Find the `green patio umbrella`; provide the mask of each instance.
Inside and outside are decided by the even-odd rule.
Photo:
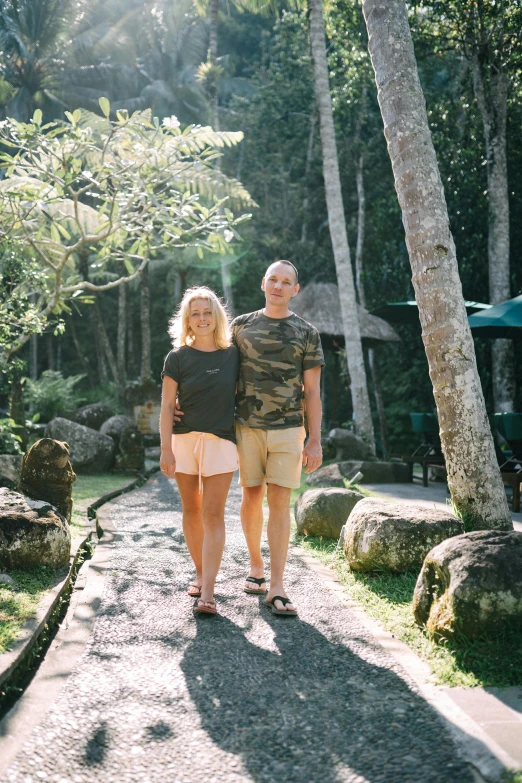
[[[402,302],[391,302],[371,311],[371,315],[379,317],[391,323],[396,323],[420,325],[419,319],[418,308],[416,300]],[[469,315],[479,311],[489,309],[492,305],[471,301],[465,301],[466,310]]]
[[[508,339],[522,339],[522,295],[519,296],[491,307],[490,309],[471,315],[468,319],[472,332],[473,336],[478,337]]]

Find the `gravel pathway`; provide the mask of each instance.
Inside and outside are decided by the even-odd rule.
[[[299,620],[273,618],[257,597],[241,592],[247,556],[239,521],[240,492],[235,483],[229,496],[225,558],[217,587],[220,616],[194,619],[185,589],[193,574],[181,531],[180,504],[174,484],[161,476],[141,489],[118,499],[113,515],[117,538],[102,606],[88,646],[63,691],[8,770],[5,780],[28,783],[44,780],[56,783],[119,783],[139,781],[150,783],[316,783],[340,781],[354,783],[467,783],[473,779],[468,768],[457,756],[452,741],[435,712],[417,693],[409,678],[295,553],[289,557],[288,590],[300,608]]]

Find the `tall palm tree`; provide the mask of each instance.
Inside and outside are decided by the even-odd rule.
[[[209,24],[209,39],[208,58],[206,62],[201,64],[198,74],[201,82],[206,85],[210,100],[210,114],[212,127],[216,130],[220,130],[220,95],[224,93],[224,76],[226,76],[227,85],[230,92],[240,92],[246,89],[246,80],[234,80],[231,73],[227,71],[227,62],[225,58],[219,56],[219,26],[220,0],[195,0],[195,4],[201,14],[207,17]],[[232,5],[240,11],[246,10],[255,13],[266,13],[275,10],[277,5],[275,0],[232,0]],[[223,292],[230,312],[234,312],[233,291],[229,265],[223,262],[221,266],[221,272]],[[226,9],[228,12],[230,3],[226,2]]]
[[[363,0],[363,9],[368,32],[370,53],[377,83],[378,97],[404,225],[424,341],[439,419],[441,441],[446,461],[448,480],[454,506],[474,529],[513,529],[497,462],[476,363],[473,341],[468,323],[443,187],[432,139],[408,21],[407,8],[404,0]]]
[[[81,4],[72,0],[0,0],[0,101],[3,105],[1,111],[4,117],[9,116],[21,121],[27,121],[33,114],[36,108],[41,108],[47,119],[55,117],[63,112],[64,106],[58,95],[59,87],[64,69],[64,62],[61,54],[66,46],[67,33],[71,25],[75,25],[81,12]]]
[[[320,131],[323,159],[323,169],[329,226],[340,295],[342,327],[345,338],[346,350],[356,431],[367,443],[374,455],[375,451],[374,432],[357,308],[355,289],[346,226],[329,82],[322,0],[308,0],[310,33],[313,63],[315,96],[320,118]]]
[[[98,111],[98,98],[102,94],[109,98],[112,110],[126,109],[130,112],[151,108],[154,116],[161,118],[175,114],[183,124],[200,123],[207,118],[208,108],[204,92],[196,77],[197,67],[206,54],[208,35],[204,24],[194,11],[192,0],[180,0],[176,3],[136,0],[131,4],[116,0],[98,1],[84,16],[71,44],[71,55],[77,67],[68,69],[63,87],[69,102],[73,97],[77,104]]]

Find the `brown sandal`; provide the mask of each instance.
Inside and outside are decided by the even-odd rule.
[[[199,598],[201,595],[201,587],[203,586],[196,584],[198,583],[192,582],[194,583],[190,583],[188,587],[186,592],[190,597]]]
[[[192,611],[196,614],[209,614],[213,615],[217,613],[216,601],[204,601],[200,598],[198,598],[195,603]]]

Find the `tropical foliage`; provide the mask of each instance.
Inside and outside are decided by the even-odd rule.
[[[4,115],[23,121],[39,139],[55,129],[43,127],[52,120],[64,121],[69,135],[74,129],[63,113],[83,107],[106,123],[98,102],[101,95],[110,101],[110,123],[118,124],[117,110],[146,111],[159,118],[161,132],[174,136],[161,125],[163,117],[178,116],[180,136],[189,125],[211,125],[216,96],[221,130],[245,133],[242,143],[221,149],[221,176],[241,181],[258,206],[241,229],[242,243],[228,242],[226,257],[236,313],[262,306],[259,282],[266,265],[276,257],[287,257],[298,265],[303,286],[312,281],[336,282],[325,199],[319,133],[314,99],[307,15],[297,3],[266,3],[250,3],[126,0],[83,0],[80,4],[59,0],[0,0],[1,101]],[[442,176],[465,298],[489,301],[489,244],[488,151],[470,63],[471,10],[480,8],[493,23],[496,44],[480,51],[486,65],[505,67],[509,74],[506,133],[510,220],[509,288],[512,296],[522,291],[522,223],[514,218],[522,208],[522,153],[519,134],[521,120],[519,3],[456,0],[425,3],[409,3],[416,55],[432,134]],[[359,175],[362,170],[366,228],[361,252],[359,281],[369,311],[385,302],[413,299],[409,262],[368,52],[360,1],[354,0],[324,2],[331,90],[348,240],[353,251],[357,247],[360,207]],[[124,366],[129,381],[140,374],[142,277],[126,283],[126,310],[121,326],[119,288],[62,295],[66,309],[40,320],[42,290],[52,294],[53,271],[14,239],[2,248],[0,297],[2,342],[9,352],[32,332],[40,336],[25,343],[18,353],[27,363],[37,347],[36,374],[60,367],[64,375],[86,374],[84,387],[107,374],[107,356],[100,337],[100,321],[115,352],[119,325],[125,331]],[[408,412],[433,410],[434,402],[419,328],[398,325],[402,343],[384,344],[375,349],[392,453],[414,446]],[[185,286],[202,281],[222,291],[220,256],[209,252],[214,242],[200,237],[190,248],[178,248],[175,241],[148,255],[152,374],[157,377],[169,345],[165,326]],[[135,271],[141,266],[129,236],[120,238],[89,245],[85,264],[77,257],[65,264],[61,285],[73,286],[86,280],[98,288],[132,275],[125,266],[125,257]],[[326,338],[325,421],[330,422],[339,338]],[[491,343],[475,342],[487,405],[493,411]],[[45,240],[52,243],[51,224],[59,232],[59,247],[69,246],[58,225],[70,232],[69,219],[45,212]],[[352,420],[348,375],[340,378],[338,422]],[[88,212],[101,209],[98,188],[92,185],[79,200]],[[216,149],[212,144],[203,163],[215,186],[219,176],[210,170]],[[516,408],[521,406],[522,362],[518,346]],[[197,203],[214,210],[216,201],[201,192]],[[36,128],[30,121],[36,108],[42,109],[42,124]],[[74,186],[87,187],[80,171],[95,171],[83,163]],[[97,321],[90,296],[95,298],[101,317]],[[377,426],[372,380],[369,393]],[[18,147],[2,148],[5,154],[17,154]],[[66,332],[55,334],[62,320]],[[235,207],[250,209],[241,199]],[[216,231],[224,241],[224,226]],[[208,54],[215,39],[214,57]]]
[[[68,308],[66,302],[89,291],[108,290],[136,278],[144,269],[151,256],[168,248],[174,252],[190,244],[224,253],[235,234],[233,213],[221,207],[227,197],[248,205],[251,200],[243,187],[212,167],[220,148],[233,145],[242,139],[240,133],[215,133],[209,128],[189,125],[183,132],[174,116],[162,124],[152,121],[150,111],[131,115],[119,110],[115,122],[109,119],[110,105],[107,99],[101,98],[102,117],[80,110],[67,114],[67,121],[41,125],[42,115],[38,109],[31,124],[9,119],[2,122],[0,140],[10,150],[1,156],[5,169],[5,178],[0,184],[0,238],[8,242],[11,253],[28,259],[30,266],[37,266],[42,277],[35,304],[35,316],[41,321]],[[11,346],[11,353],[22,348],[32,331],[27,328]],[[17,297],[27,294],[26,281],[22,279],[14,289]],[[214,197],[219,188],[220,200]]]

